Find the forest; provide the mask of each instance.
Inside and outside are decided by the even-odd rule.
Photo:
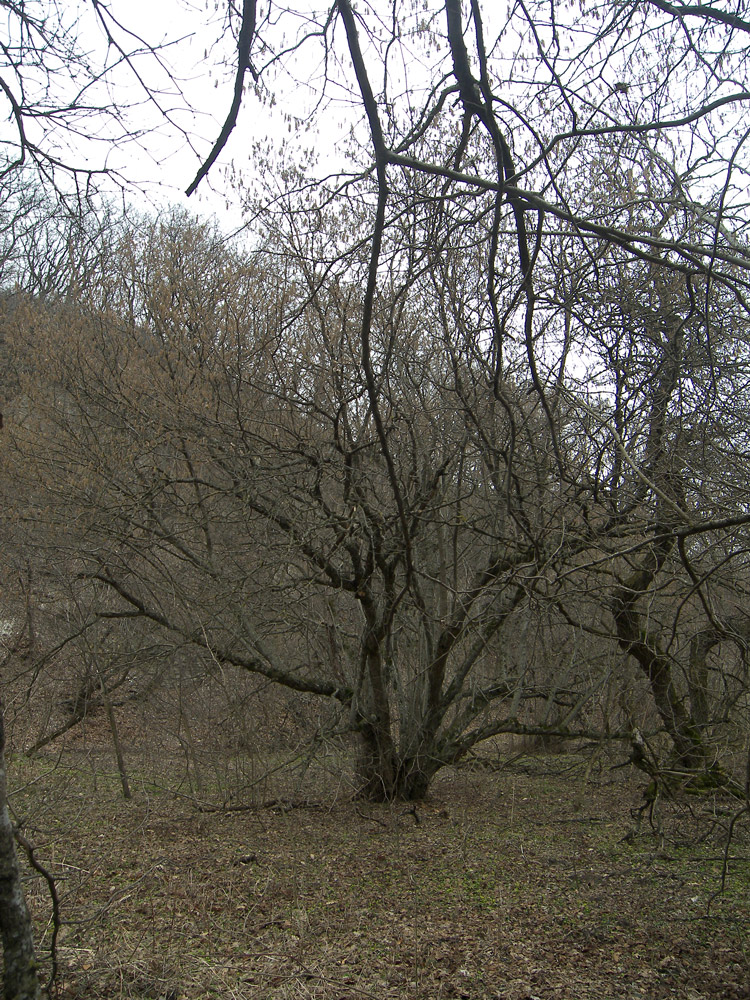
[[[155,206],[133,197],[119,140],[152,141],[131,115],[162,114],[158,129],[176,128],[188,85],[169,61],[181,39],[148,40],[124,26],[114,1],[67,21],[64,6],[4,3],[0,185],[0,653],[4,727],[0,725],[0,914],[7,997],[96,996],[668,997],[750,997],[746,851],[750,810],[750,389],[747,72],[750,13],[744,3],[512,2],[502,15],[474,0],[407,5],[332,3],[317,10],[244,0],[203,25],[216,33],[225,108],[186,179],[189,194],[211,184],[236,200],[235,225],[177,202]],[[288,138],[253,135],[249,105],[281,116]],[[580,990],[554,971],[569,938],[584,970]],[[206,946],[189,973],[169,965],[192,938]],[[113,858],[69,854],[71,838],[91,851],[108,828]],[[333,168],[322,157],[335,114],[343,116]],[[233,936],[214,913],[240,909],[245,932]],[[361,913],[346,871],[369,872]],[[180,946],[173,930],[185,917],[204,928]],[[674,898],[653,880],[676,864]],[[529,935],[541,954],[546,933],[550,955],[520,959]],[[603,971],[607,948],[635,963]],[[357,974],[338,974],[355,939]],[[103,143],[100,167],[79,143]],[[142,891],[151,902],[116,922]],[[310,943],[330,933],[333,959]],[[210,887],[218,854],[222,903]],[[621,882],[621,898],[589,889]],[[254,166],[240,168],[239,134]],[[555,856],[573,881],[556,883]],[[184,889],[192,865],[201,892]],[[503,926],[507,949],[485,929]]]

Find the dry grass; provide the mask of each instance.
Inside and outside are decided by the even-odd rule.
[[[750,999],[748,972],[750,917],[750,822],[738,823],[725,893],[718,895],[727,804],[709,799],[661,806],[662,840],[646,825],[631,844],[622,839],[633,826],[630,810],[640,802],[640,786],[627,772],[604,769],[592,783],[575,757],[531,758],[495,773],[480,769],[445,772],[414,816],[404,805],[375,807],[351,801],[345,773],[337,756],[305,768],[282,767],[243,792],[247,810],[204,812],[184,790],[185,761],[163,761],[164,782],[138,781],[137,761],[131,760],[135,800],[121,800],[115,776],[103,774],[105,757],[67,753],[56,759],[11,763],[17,787],[13,803],[46,866],[57,876],[64,921],[58,947],[58,996],[68,998],[284,998],[376,998],[380,1000],[611,998]],[[29,877],[28,888],[43,948],[49,943],[49,903],[42,881]]]

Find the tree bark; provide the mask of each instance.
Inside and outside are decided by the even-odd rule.
[[[654,566],[636,571],[614,593],[613,612],[619,645],[624,651],[632,656],[648,679],[658,713],[674,745],[679,765],[692,770],[705,770],[708,764],[707,754],[698,726],[678,693],[673,680],[671,660],[661,647],[658,636],[647,628],[637,607],[638,599],[644,595],[660,564],[657,560]]]
[[[435,775],[445,763],[434,755],[425,751],[400,763],[398,774],[398,793],[400,798],[410,801],[418,801],[424,799]]]
[[[691,638],[689,669],[687,676],[691,709],[691,713],[697,724],[703,729],[709,724],[710,716],[709,674],[707,659],[709,653],[722,639],[714,629],[708,629],[695,635]]]
[[[4,751],[5,739],[2,704],[0,699],[0,932],[3,948],[3,980],[5,1000],[38,1000],[41,996],[33,934],[33,926],[23,890],[12,825],[7,802],[7,787]]]
[[[378,721],[364,723],[360,730],[360,745],[357,771],[359,783],[358,796],[369,801],[378,802],[389,801],[397,797],[396,776],[397,771],[390,733]]]

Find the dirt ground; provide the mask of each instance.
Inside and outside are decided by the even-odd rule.
[[[249,998],[535,1000],[714,1000],[750,999],[750,820],[739,819],[727,851],[726,829],[742,803],[710,798],[657,803],[652,826],[647,815],[636,832],[632,811],[641,803],[643,781],[628,771],[602,764],[590,774],[584,758],[524,756],[490,769],[479,764],[439,775],[427,800],[417,806],[374,806],[354,801],[328,762],[323,772],[306,767],[304,781],[289,783],[280,767],[252,800],[232,799],[229,808],[212,808],[206,788],[201,798],[131,776],[134,800],[123,801],[114,776],[101,774],[102,761],[64,754],[29,762],[19,757],[10,763],[16,787],[12,802],[41,863],[56,877],[62,921],[57,940],[57,978],[51,993],[61,998]],[[37,923],[45,976],[50,975],[51,906],[45,881],[29,870],[27,892]]]

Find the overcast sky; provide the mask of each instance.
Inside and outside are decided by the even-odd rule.
[[[174,83],[156,66],[153,57],[143,56],[137,65],[145,81],[162,93],[161,106],[169,109],[173,125],[165,122],[156,106],[145,103],[137,112],[138,121],[153,126],[140,142],[119,152],[125,174],[152,204],[174,203],[188,205],[192,210],[214,212],[230,227],[238,221],[237,197],[228,175],[230,166],[249,183],[262,166],[255,146],[268,140],[281,151],[291,135],[283,111],[304,114],[304,109],[312,105],[310,82],[318,72],[312,46],[296,66],[297,81],[286,79],[283,103],[270,110],[250,90],[246,93],[237,125],[220,160],[190,200],[183,194],[219,133],[232,101],[235,46],[225,29],[223,12],[206,11],[204,3],[191,5],[181,0],[111,0],[110,8],[120,22],[154,46],[173,41],[161,54],[174,76]],[[319,159],[318,170],[322,175],[342,168],[343,162],[334,149],[337,137],[347,128],[343,102],[339,114],[328,115],[316,124],[325,133],[302,132],[293,136],[294,147],[314,147]],[[131,78],[122,84],[136,101],[138,89]]]

